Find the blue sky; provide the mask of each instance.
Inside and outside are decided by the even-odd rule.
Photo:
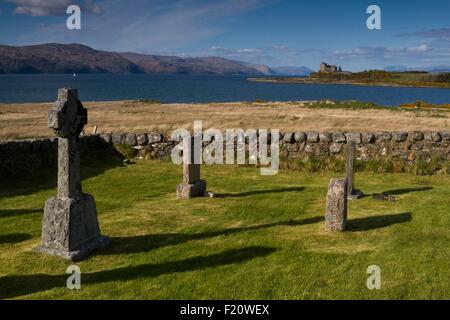
[[[413,67],[450,66],[450,0],[407,1],[401,0],[389,1],[343,0],[339,1],[321,0],[310,1],[300,0],[113,0],[0,0],[0,43],[10,45],[27,45],[51,42],[68,43],[81,43],[98,49],[158,54],[171,54],[185,56],[216,56],[272,66],[307,66],[316,70],[321,59],[333,64],[342,65],[344,69],[352,71],[398,65]],[[82,9],[82,29],[74,31],[66,30],[66,7],[71,4],[79,4]],[[380,6],[382,14],[382,30],[368,30],[366,26],[367,15],[366,10],[371,3]]]

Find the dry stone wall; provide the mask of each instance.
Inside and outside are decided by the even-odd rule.
[[[56,167],[58,159],[58,142],[56,138],[50,138],[48,139],[35,139],[15,141],[0,142],[0,176],[7,175],[13,175],[21,173],[30,173],[43,168],[50,167]],[[100,148],[107,148],[110,146],[97,136],[85,136],[80,141],[80,145],[81,153],[88,152],[91,150],[97,150]]]
[[[357,142],[357,158],[366,161],[371,160],[392,159],[410,164],[418,160],[430,161],[438,159],[443,161],[450,160],[450,131],[430,131],[424,132],[414,131],[412,132],[375,132],[371,133],[351,132],[286,132],[280,134],[280,148],[282,158],[293,159],[311,156],[321,157],[334,156],[344,156],[344,145],[351,141]],[[35,140],[0,142],[0,170],[14,173],[17,169],[32,171],[47,166],[56,165],[57,159],[57,144],[56,139],[39,139]],[[137,157],[147,159],[160,159],[169,158],[173,147],[178,144],[179,140],[172,140],[166,135],[159,133],[115,133],[82,137],[81,146],[86,148],[122,144],[132,146],[136,151]]]
[[[281,155],[286,158],[299,158],[312,155],[319,157],[338,155],[344,156],[344,145],[354,141],[357,145],[357,158],[364,161],[380,159],[393,159],[410,163],[418,159],[427,161],[436,158],[443,160],[450,160],[450,131],[440,132],[423,132],[415,131],[413,132],[378,132],[370,133],[352,132],[348,133],[344,132],[288,132],[280,134]],[[127,144],[137,148],[139,157],[160,159],[169,156],[173,147],[178,143],[159,133],[140,134],[126,133],[100,135],[104,141],[114,144]]]
[[[318,133],[314,132],[302,133],[287,133],[283,135],[284,151],[285,157],[299,157],[307,155],[323,156],[338,155],[344,155],[344,150],[343,146],[347,143],[352,142],[357,143],[358,158],[364,161],[382,159],[393,159],[408,162],[413,162],[416,160],[422,160],[429,161],[436,157],[443,160],[450,160],[450,132],[386,132],[364,133],[355,132],[351,133],[336,132],[330,133]]]

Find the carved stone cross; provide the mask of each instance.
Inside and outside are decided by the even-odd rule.
[[[196,136],[189,139],[183,140],[183,184],[194,184],[200,180],[200,159],[199,152],[195,150],[195,144],[197,139],[197,144],[200,144],[201,142],[198,136]]]
[[[48,124],[55,132],[58,137],[58,189],[57,196],[46,200],[42,225],[42,244],[37,250],[44,253],[60,256],[74,261],[83,259],[94,250],[105,247],[109,244],[109,238],[101,235],[97,217],[97,212],[94,196],[82,193],[80,171],[79,136],[87,122],[87,111],[82,105],[77,96],[77,89],[59,89],[57,100],[53,109],[48,114]]]
[[[348,198],[350,200],[355,200],[360,199],[364,197],[364,193],[362,191],[355,189],[355,171],[356,149],[356,142],[352,141],[347,144],[346,167],[347,192]]]
[[[352,141],[348,142],[346,150],[346,169],[347,189],[347,193],[350,197],[353,193],[354,187],[354,179],[355,177],[354,172],[355,168],[354,167],[355,165],[356,143]]]
[[[332,179],[329,184],[327,196],[326,210],[325,219],[325,229],[328,231],[340,232],[344,231],[347,225],[347,189],[347,179]]]
[[[63,88],[58,91],[58,98],[53,109],[49,111],[49,116],[48,120],[50,128],[54,129],[57,135],[62,138],[69,138],[74,137],[78,138],[87,122],[87,111],[78,99],[78,91],[74,89]]]
[[[177,199],[187,199],[197,197],[203,197],[206,192],[206,181],[200,179],[200,152],[201,136],[199,135],[192,137],[183,137],[183,183],[177,186]]]
[[[80,163],[79,148],[79,136],[87,122],[87,111],[78,99],[78,94],[76,89],[68,89],[64,88],[59,90],[58,94],[58,98],[53,109],[49,111],[48,122],[48,126],[53,129],[58,137],[58,197],[63,198],[72,198],[81,193]]]

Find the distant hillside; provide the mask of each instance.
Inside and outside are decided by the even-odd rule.
[[[275,75],[276,73],[273,69],[265,65],[257,64],[247,64],[247,66],[257,70],[262,74],[267,75]]]
[[[300,76],[308,76],[314,71],[306,67],[296,67],[286,66],[282,66],[280,67],[272,67],[271,69],[278,75]]]
[[[139,66],[143,72],[150,74],[265,74],[256,68],[241,62],[226,59],[218,57],[187,58],[183,58],[174,56],[164,56],[148,55],[132,53],[121,53],[120,55],[130,61]]]
[[[25,46],[17,47],[0,45],[0,73],[15,74],[24,74],[28,73],[37,74],[62,74],[66,73],[93,74],[107,73],[118,74],[137,74],[141,73],[156,74],[241,74],[260,75],[265,74],[264,70],[271,73],[270,68],[263,66],[253,66],[245,63],[217,57],[193,58],[183,58],[172,56],[160,56],[129,53],[121,53],[101,51],[79,44],[41,44],[43,45]]]
[[[116,53],[100,51],[78,44],[65,45],[59,44],[46,44],[42,45],[17,47],[5,46],[0,46],[0,73],[49,73],[51,74],[66,73],[142,73],[142,70],[135,64]]]
[[[429,67],[427,71],[431,73],[449,73],[450,71],[450,67],[448,66],[437,66],[433,67]]]

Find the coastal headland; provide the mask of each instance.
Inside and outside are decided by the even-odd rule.
[[[367,70],[369,71],[357,72],[356,73],[341,71],[322,71],[311,73],[309,77],[252,77],[247,79],[248,81],[257,82],[281,83],[296,84],[344,84],[349,85],[372,86],[407,87],[442,88],[450,88],[450,73],[442,73],[434,74],[422,71],[396,72],[391,72],[379,70]]]

